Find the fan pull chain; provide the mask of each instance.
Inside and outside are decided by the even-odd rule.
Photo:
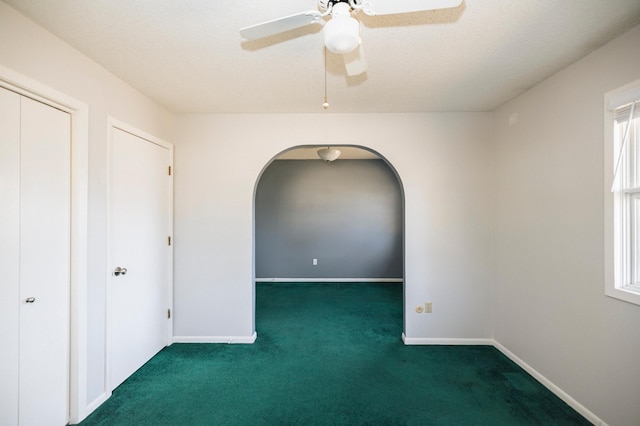
[[[326,110],[330,107],[329,106],[327,95],[327,50],[325,46],[324,51],[324,98],[323,109]]]

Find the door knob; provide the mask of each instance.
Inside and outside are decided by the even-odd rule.
[[[26,299],[25,298],[25,303],[34,303],[36,299],[34,298],[36,297],[30,297]]]
[[[127,273],[127,269],[123,267],[116,267],[113,272],[113,273],[115,276],[124,275]]]

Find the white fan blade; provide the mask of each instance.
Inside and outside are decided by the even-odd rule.
[[[319,23],[323,17],[319,11],[307,11],[296,14],[280,18],[240,29],[240,35],[247,40],[253,40],[273,35],[315,23]]]
[[[368,15],[373,16],[380,15],[407,13],[440,9],[457,7],[461,4],[463,0],[362,0],[361,6],[363,11]]]
[[[345,66],[346,71],[348,76],[353,76],[358,75],[364,73],[367,69],[367,65],[364,54],[362,43],[361,42],[357,49],[356,49],[343,55]]]

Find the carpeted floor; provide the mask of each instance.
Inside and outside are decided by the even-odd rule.
[[[402,286],[398,284],[273,284],[257,283],[256,288],[256,326],[259,339],[252,345],[196,344],[175,344],[162,351],[113,392],[113,396],[84,421],[83,425],[544,425],[585,425],[589,423],[492,346],[405,346],[402,342]]]

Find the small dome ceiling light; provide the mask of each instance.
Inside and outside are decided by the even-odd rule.
[[[328,163],[333,161],[335,160],[340,156],[341,152],[340,150],[334,148],[326,147],[328,148],[319,149],[317,152],[318,156],[324,161]]]

